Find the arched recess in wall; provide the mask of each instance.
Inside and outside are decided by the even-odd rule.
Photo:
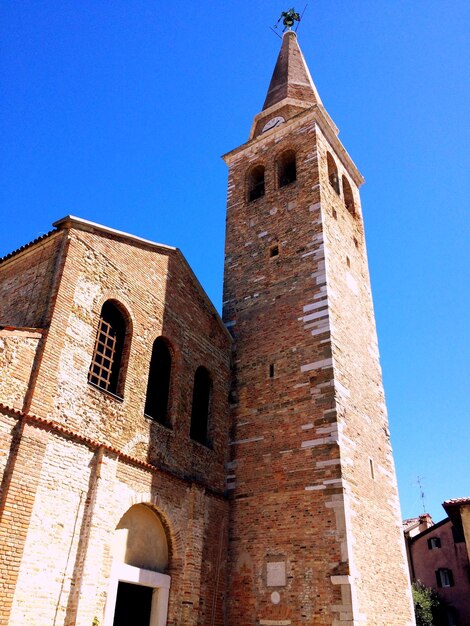
[[[199,366],[195,373],[193,391],[191,420],[190,433],[190,437],[194,440],[205,445],[209,445],[208,439],[212,389],[212,380],[209,372],[204,366]]]
[[[131,332],[131,324],[129,315],[122,305],[114,300],[108,300],[103,304],[100,315],[91,364],[89,370],[88,381],[93,385],[119,396],[123,396],[125,373],[130,346]]]
[[[339,196],[340,192],[338,170],[335,161],[330,152],[327,152],[327,158],[328,176],[329,182],[331,186]]]
[[[163,337],[158,337],[153,344],[152,354],[149,369],[146,397],[145,410],[145,414],[162,424],[168,425],[170,423],[169,416],[170,396],[172,365],[172,351],[168,340]]]
[[[355,213],[355,207],[354,198],[351,186],[347,179],[343,174],[342,180],[343,194],[345,205],[349,212],[354,215]]]
[[[169,561],[169,546],[166,533],[160,517],[149,507],[143,504],[135,504],[123,516],[116,527],[113,545],[113,556],[118,562],[142,569],[163,573],[167,572]]]
[[[278,186],[281,187],[288,185],[296,181],[297,175],[296,154],[294,150],[287,150],[279,156],[277,163],[278,181]]]
[[[129,624],[148,624],[152,626],[167,623],[167,613],[171,578],[166,573],[169,567],[170,548],[164,526],[158,514],[148,506],[143,504],[136,504],[127,511],[118,523],[114,534],[112,547],[113,565],[105,612],[104,626],[129,626]]]
[[[262,165],[258,165],[250,169],[248,173],[247,181],[248,193],[248,200],[251,201],[255,200],[265,195],[265,167]]]

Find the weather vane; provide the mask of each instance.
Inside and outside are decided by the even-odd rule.
[[[296,12],[294,8],[292,8],[287,11],[283,11],[280,16],[277,23],[276,22],[275,28],[277,28],[280,21],[282,20],[284,27],[283,31],[284,33],[287,29],[292,30],[292,27],[296,21],[300,22],[301,18],[300,14]]]
[[[284,27],[282,31],[283,33],[287,30],[291,30],[296,21],[298,23],[295,29],[295,33],[297,30],[300,22],[307,7],[307,4],[301,14],[297,13],[293,7],[287,11],[283,11],[277,22],[273,27],[277,30],[279,23],[282,19],[283,28]],[[277,34],[274,29],[270,29]]]

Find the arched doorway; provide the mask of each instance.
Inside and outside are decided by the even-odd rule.
[[[115,530],[112,549],[113,561],[110,586],[106,607],[104,626],[165,626],[167,621],[167,613],[170,582],[170,576],[164,574],[168,567],[169,553],[168,540],[162,523],[158,515],[149,507],[143,504],[138,504],[131,507],[121,519]]]

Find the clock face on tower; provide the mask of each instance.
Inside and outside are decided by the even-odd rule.
[[[285,120],[282,116],[278,116],[271,119],[266,123],[261,132],[263,133],[275,127],[276,127],[285,122]]]

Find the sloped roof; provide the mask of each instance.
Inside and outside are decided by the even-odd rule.
[[[320,104],[321,100],[312,79],[301,50],[298,43],[296,33],[292,31],[285,31],[282,44],[274,70],[263,107],[263,111],[287,98],[291,98],[311,104]]]
[[[57,229],[54,229],[34,239],[30,242],[25,244],[1,257],[0,258],[0,263],[1,263],[22,252],[27,249],[48,238],[53,234],[57,232]]]

